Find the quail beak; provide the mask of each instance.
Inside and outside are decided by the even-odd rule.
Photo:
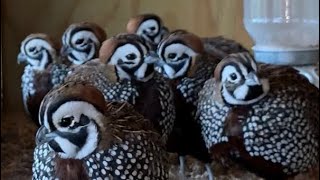
[[[54,138],[58,136],[55,132],[50,132],[50,134],[48,130],[45,126],[41,126],[38,130],[36,134],[36,144],[39,145],[37,144],[42,144],[48,142],[49,142],[54,139]]]
[[[152,51],[145,55],[144,62],[147,64],[157,64],[160,60],[159,55]]]
[[[61,56],[64,57],[68,56],[68,55],[71,51],[72,50],[68,47],[70,46],[62,46],[61,50],[60,51]]]
[[[25,54],[24,56],[24,54],[20,52],[18,55],[17,60],[18,58],[18,64],[22,63],[23,62],[27,61],[27,58]]]
[[[247,76],[246,79],[245,84],[249,85],[247,86],[252,86],[261,85],[261,83],[257,76],[254,72],[250,72]]]

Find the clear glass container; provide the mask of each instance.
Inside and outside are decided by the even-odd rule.
[[[244,0],[244,24],[247,31],[253,40],[255,45],[252,48],[255,58],[260,62],[276,64],[299,65],[314,64],[319,61],[319,0]]]

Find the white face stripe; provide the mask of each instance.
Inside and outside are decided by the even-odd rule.
[[[70,101],[60,105],[60,107],[53,113],[52,114],[52,120],[54,125],[58,130],[63,132],[68,131],[70,131],[66,128],[60,127],[59,123],[62,118],[68,116],[72,116],[74,117],[74,121],[79,122],[81,114],[83,114],[87,116],[91,119],[92,119],[96,120],[99,125],[102,125],[101,120],[103,118],[103,114],[102,114],[98,111],[96,109],[93,105],[83,101]]]
[[[77,153],[78,147],[76,146],[67,139],[65,138],[63,138],[59,136],[55,137],[54,140],[58,143],[60,148],[61,148],[64,153],[59,153],[59,155],[63,158],[73,158],[75,157]]]
[[[73,46],[76,46],[77,48],[76,41],[80,39],[84,39],[84,42],[87,42],[90,38],[98,47],[100,44],[100,43],[98,39],[94,33],[90,31],[84,30],[82,31],[76,32],[71,38],[71,44],[72,42]],[[68,40],[67,42],[69,42]]]
[[[119,46],[113,54],[111,58],[110,59],[109,64],[118,66],[118,63],[120,59],[124,62],[130,63],[134,63],[132,64],[130,64],[122,65],[130,68],[137,66],[143,58],[140,52],[136,46],[128,43],[129,44],[122,45],[124,46]],[[126,56],[130,54],[134,54],[136,57],[135,59],[131,60],[129,60]]]
[[[157,35],[160,29],[159,25],[157,21],[153,19],[149,19],[141,23],[139,27],[136,32],[139,36],[140,35],[144,34],[143,30],[145,30],[149,36],[153,36]],[[154,30],[152,30],[149,28],[154,28]]]
[[[241,76],[235,67],[231,65],[228,65],[224,67],[221,74],[221,81],[222,83],[228,81],[230,81],[234,83],[238,83],[241,79]],[[234,73],[237,75],[237,79],[235,80],[233,80],[229,79],[231,74]]]
[[[259,96],[257,98],[246,101],[242,100],[235,99],[226,89],[225,85],[223,83],[222,88],[222,95],[227,103],[235,105],[248,105],[257,102],[263,98],[268,94],[270,88],[268,80],[264,79],[261,81],[263,81],[262,85],[263,93]],[[245,90],[245,88],[240,90],[238,91]]]
[[[186,54],[190,57],[192,57],[198,54],[189,47],[183,44],[178,43],[174,43],[169,45],[165,48],[164,57],[166,60],[167,61],[169,60],[168,56],[170,53],[174,53],[176,54],[176,58],[172,60],[174,60],[175,61],[184,54]],[[170,60],[171,62],[171,59]]]
[[[234,97],[238,100],[244,100],[246,96],[249,92],[249,88],[246,84],[242,84],[244,85],[241,85],[235,89],[233,93],[233,97]]]

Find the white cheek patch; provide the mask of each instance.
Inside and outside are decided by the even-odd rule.
[[[140,35],[144,34],[143,33],[143,30],[147,31],[148,35],[151,35],[152,36],[157,34],[159,30],[159,25],[157,21],[153,19],[148,19],[150,20],[147,20],[140,24],[139,28],[138,28],[136,33]],[[151,27],[155,27],[155,31],[154,29],[152,32],[148,29]]]
[[[249,91],[249,87],[246,85],[242,85],[238,87],[237,87],[235,91],[233,93],[235,98],[239,100],[244,100],[247,95]]]
[[[145,63],[143,63],[134,74],[137,79],[141,79],[145,77],[145,73],[147,69],[148,65]]]
[[[109,64],[114,65],[118,65],[118,62],[120,59],[125,62],[133,62],[135,63],[130,65],[134,67],[141,61],[141,55],[139,51],[135,45],[131,44],[126,44],[122,46],[120,46],[118,47],[110,59]],[[131,54],[131,53],[135,54],[137,56],[135,60],[127,60],[126,55]]]
[[[191,60],[189,58],[188,60],[184,60],[186,61],[183,66],[175,75],[175,77],[183,76],[186,72],[190,64]]]
[[[78,149],[78,147],[76,146],[68,140],[59,136],[57,137],[55,137],[54,140],[58,143],[59,147],[63,150],[64,153],[60,153],[58,154],[62,156],[60,157],[67,158],[74,158],[76,156]]]
[[[168,65],[166,63],[165,65],[164,63],[163,68],[166,74],[170,79],[174,79],[175,78],[174,74],[175,76],[175,70]]]
[[[164,49],[165,53],[164,54],[164,58],[167,58],[170,53],[174,53],[176,54],[176,58],[177,58],[181,57],[183,53],[187,54],[189,57],[193,57],[197,55],[198,54],[189,47],[185,45],[178,43],[174,43],[176,44],[172,44],[168,46]],[[168,61],[169,61],[169,59],[165,59]]]

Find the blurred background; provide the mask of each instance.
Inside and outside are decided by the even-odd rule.
[[[223,35],[242,43],[245,47],[250,48],[253,44],[243,25],[243,0],[229,0],[225,1],[221,0],[163,0],[159,1],[151,0],[84,0],[56,0],[52,1],[36,0],[1,0],[1,30],[2,50],[1,57],[2,69],[1,69],[4,101],[3,106],[5,112],[24,112],[23,107],[20,84],[24,65],[17,65],[17,57],[19,50],[21,41],[29,34],[39,32],[46,33],[60,41],[63,32],[72,22],[88,21],[95,22],[105,29],[109,37],[124,31],[129,18],[140,13],[155,13],[162,17],[166,26],[171,30],[178,29],[185,29],[194,33],[200,36],[214,36]]]

